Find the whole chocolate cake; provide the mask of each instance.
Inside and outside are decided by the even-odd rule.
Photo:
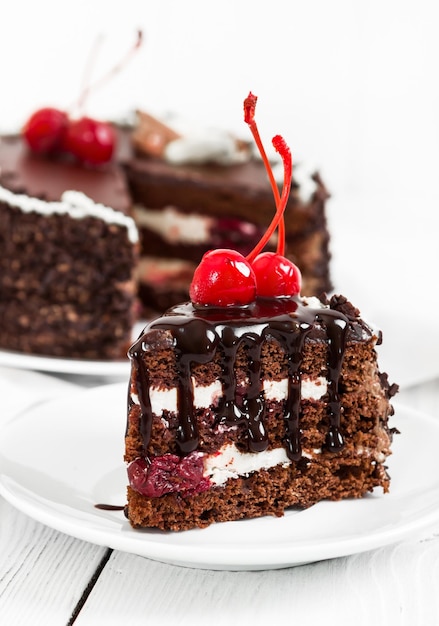
[[[209,249],[232,247],[245,255],[254,247],[271,221],[273,210],[273,195],[263,162],[246,143],[235,139],[224,132],[210,130],[181,137],[149,115],[139,112],[139,122],[133,135],[136,157],[125,161],[124,165],[134,203],[134,216],[140,232],[142,250],[138,276],[141,299],[147,311],[161,311],[188,298],[189,285],[199,260]],[[329,236],[326,219],[325,208],[329,193],[317,172],[309,171],[300,162],[295,168],[295,177],[285,213],[286,256],[301,267],[304,295],[318,295],[331,289],[329,266]],[[276,234],[266,246],[273,251],[276,245]]]
[[[43,157],[30,153],[19,136],[0,139],[0,318],[0,348],[26,353],[89,359],[122,359],[132,340],[132,328],[138,314],[135,274],[138,255],[138,234],[134,221],[129,215],[131,201],[123,174],[118,166],[111,164],[99,169],[86,168],[76,163]]]
[[[319,299],[300,295],[301,275],[296,265],[284,255],[285,226],[283,218],[291,186],[291,155],[282,137],[272,141],[284,160],[285,176],[281,194],[270,176],[277,211],[261,241],[245,256],[233,249],[220,249],[206,253],[194,274],[190,289],[191,301],[174,307],[148,325],[128,353],[132,361],[125,449],[129,477],[127,515],[132,526],[179,531],[225,521],[269,515],[281,516],[288,507],[306,508],[324,499],[360,498],[380,486],[387,493],[390,479],[385,468],[393,433],[387,421],[393,410],[390,400],[397,390],[379,370],[375,346],[381,342],[381,333],[362,320],[359,311],[342,296]],[[255,97],[250,93],[244,106],[246,120],[257,140],[258,134],[254,119]],[[275,251],[262,251],[276,229],[279,235]],[[263,160],[270,175],[270,168],[262,147]]]

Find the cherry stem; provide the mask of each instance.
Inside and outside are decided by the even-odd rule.
[[[128,51],[123,59],[109,70],[106,74],[94,83],[87,85],[91,72],[91,68],[95,60],[98,46],[103,41],[101,36],[98,41],[96,41],[92,51],[91,58],[88,64],[88,68],[86,73],[86,77],[83,81],[84,86],[81,94],[77,102],[76,107],[79,110],[83,109],[84,104],[90,93],[91,92],[99,88],[115,75],[121,71],[142,45],[143,38],[143,34],[141,30],[138,30],[136,40],[133,46]]]
[[[280,195],[278,186],[273,174],[272,169],[261,140],[255,119],[254,119],[257,97],[250,92],[244,103],[244,120],[249,126],[258,148],[268,175],[275,199],[276,209],[275,215],[266,232],[259,242],[246,258],[251,263],[268,242],[278,225],[279,227],[279,233],[277,251],[278,254],[283,255],[285,251],[285,228],[283,216],[288,199],[291,185],[292,169],[292,160],[291,153],[286,143],[282,137],[278,135],[273,138],[273,145],[282,158],[284,165],[284,183],[282,191],[282,195]]]
[[[284,202],[284,205],[282,209],[282,216],[279,222],[278,240],[277,249],[277,254],[284,256],[285,254],[285,228],[284,213],[291,189],[292,179],[292,156],[289,148],[285,141],[281,136],[277,135],[272,140],[273,145],[281,157],[283,162],[284,170],[284,178],[281,198],[279,201],[280,203]]]

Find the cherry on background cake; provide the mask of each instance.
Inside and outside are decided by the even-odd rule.
[[[147,326],[128,352],[132,361],[125,446],[129,482],[126,514],[133,527],[178,531],[205,527],[212,523],[271,515],[280,516],[290,507],[306,508],[324,499],[361,498],[378,487],[387,493],[390,480],[386,466],[394,431],[387,422],[394,411],[389,399],[398,391],[379,370],[375,346],[381,342],[381,333],[362,320],[359,312],[343,295],[320,299],[300,295],[301,271],[285,254],[285,224],[283,219],[291,184],[291,154],[281,136],[272,140],[284,163],[284,183],[280,193],[260,140],[254,117],[256,99],[251,93],[244,103],[245,116],[261,152],[275,198],[276,212],[266,232],[247,255],[228,248],[207,252],[196,269],[190,288],[190,302],[175,306]],[[275,251],[265,249],[275,230],[278,234]]]

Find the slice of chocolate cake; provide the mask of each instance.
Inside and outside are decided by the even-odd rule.
[[[289,507],[305,508],[325,499],[359,498],[379,487],[388,492],[390,480],[385,465],[390,449],[393,432],[387,422],[393,410],[389,400],[397,390],[379,370],[375,348],[382,336],[362,319],[358,310],[340,295],[328,301],[300,296],[300,271],[284,254],[283,216],[291,184],[291,154],[281,136],[272,141],[284,160],[285,176],[281,195],[271,177],[277,212],[264,236],[246,257],[232,248],[207,252],[195,272],[190,288],[191,302],[174,307],[163,316],[149,324],[128,352],[132,362],[125,447],[129,478],[127,516],[133,527],[148,527],[179,531],[218,522],[282,514]],[[245,118],[256,138],[258,134],[254,121],[255,97],[251,93],[244,103]],[[275,228],[279,233],[276,252],[262,251]],[[260,148],[268,173],[270,169],[264,150]]]
[[[196,309],[190,304],[174,308],[165,316],[150,324],[131,349],[132,369],[126,441],[126,458],[130,480],[127,514],[133,527],[156,527],[167,530],[181,530],[206,526],[213,522],[282,514],[287,507],[305,508],[323,499],[358,498],[380,486],[387,493],[389,481],[385,463],[390,451],[392,433],[387,421],[393,411],[389,400],[396,390],[378,370],[375,346],[382,336],[365,323],[354,308],[343,298],[334,297],[328,305],[317,300],[296,298],[274,302],[258,301],[248,308],[237,310]]]
[[[203,254],[213,248],[233,248],[245,255],[250,252],[270,223],[273,212],[273,196],[263,162],[255,155],[249,145],[220,131],[199,132],[180,137],[171,129],[145,113],[140,113],[139,124],[133,136],[137,152],[135,157],[127,160],[124,165],[134,202],[134,216],[140,231],[142,254],[138,276],[141,299],[148,310],[161,311],[188,298],[188,290],[195,267]],[[318,295],[331,289],[329,270],[329,238],[324,207],[329,194],[318,173],[310,173],[299,163],[295,169],[295,178],[285,214],[286,255],[301,268],[304,295]],[[268,244],[267,249],[275,250],[276,240],[276,235]]]
[[[138,234],[132,218],[127,215],[131,203],[122,170],[114,164],[92,169],[71,162],[37,156],[28,151],[19,136],[0,139],[0,315],[2,322],[0,329],[0,345],[3,349],[62,357],[97,359],[119,359],[124,357],[132,339],[132,328],[138,311],[134,271],[137,260]]]

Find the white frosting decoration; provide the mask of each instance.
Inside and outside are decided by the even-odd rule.
[[[318,168],[310,168],[305,164],[299,162],[293,169],[293,179],[299,186],[300,197],[305,201],[308,201],[316,190],[317,185],[313,177]]]
[[[193,124],[188,124],[177,116],[170,116],[170,118],[163,121],[181,134],[178,138],[170,140],[164,148],[163,157],[167,162],[174,165],[216,163],[223,165],[231,165],[245,162],[251,159],[261,160],[261,156],[256,144],[247,138],[239,140],[226,130],[218,128],[202,128]],[[318,168],[310,168],[304,162],[293,160],[293,178],[299,187],[299,195],[304,202],[309,201],[316,188],[316,183],[312,177]],[[265,150],[272,167],[274,177],[277,183],[282,187],[284,179],[284,169],[282,159],[271,143],[267,143]]]
[[[29,213],[33,212],[48,216],[56,214],[61,215],[68,215],[74,219],[83,219],[87,217],[93,217],[110,224],[117,224],[127,229],[129,240],[133,243],[138,242],[138,233],[137,228],[133,219],[121,212],[101,204],[96,203],[83,193],[75,191],[65,191],[59,202],[49,202],[22,194],[16,194],[5,188],[0,185],[0,201],[20,209],[24,213]]]
[[[141,206],[134,206],[134,213],[136,221],[139,227],[145,227],[160,235],[167,242],[173,244],[177,243],[194,244],[209,242],[211,230],[215,222],[213,218],[206,217],[196,214],[184,214],[180,212],[173,206],[167,206],[159,210],[153,210],[147,209]]]
[[[214,129],[207,129],[198,132],[178,138],[168,143],[165,149],[164,157],[169,163],[178,165],[185,164],[202,164],[208,162],[214,162],[224,165],[228,165],[245,162],[249,159],[249,155],[248,151],[239,149],[235,138],[223,131]]]
[[[312,177],[316,170],[316,168],[308,168],[302,161],[297,163],[293,163],[293,180],[299,187],[299,194],[301,199],[305,202],[309,201],[316,190],[317,185],[315,181]],[[275,179],[279,185],[283,185],[284,175],[284,169],[282,161],[277,161],[272,164],[272,169]]]
[[[315,309],[321,308],[322,309],[328,308],[328,305],[323,304],[320,299],[315,296],[302,296],[302,303]]]

